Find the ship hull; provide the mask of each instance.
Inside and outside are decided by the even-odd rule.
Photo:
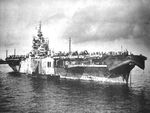
[[[130,72],[134,67],[136,65],[140,67],[142,69],[144,69],[145,65],[145,61],[146,59],[145,57],[140,55],[139,56],[135,56],[133,55],[131,56],[115,56],[107,57],[103,59],[99,59],[93,60],[91,64],[71,64],[65,65],[65,62],[69,62],[66,60],[58,59],[50,58],[52,57],[40,58],[28,58],[24,60],[20,61],[7,61],[10,67],[16,72],[18,72],[28,74],[34,76],[52,76],[60,78],[77,79],[91,80],[100,81],[114,81],[115,79],[119,82],[128,83]],[[102,63],[104,64],[99,64]]]
[[[122,78],[123,78],[123,74],[122,76],[121,74],[116,76],[117,77],[112,77],[110,76],[112,73],[111,74],[107,67],[96,67],[76,66],[77,67],[65,68],[55,68],[55,73],[58,75],[60,75],[60,78],[70,79],[85,80],[99,81],[106,82],[111,82],[126,83]]]
[[[78,79],[92,80],[99,81],[105,81],[103,80],[110,81],[116,81],[126,83],[128,84],[129,76],[131,71],[135,66],[136,65],[142,69],[146,68],[145,67],[145,63],[146,57],[145,57],[141,55],[135,55],[125,56],[122,55],[118,56],[110,56],[103,59],[98,59],[94,60],[97,61],[92,63],[98,63],[94,65],[89,64],[69,65],[67,67],[55,68],[55,73],[61,76],[61,78]],[[103,66],[102,64],[99,64],[103,62]]]
[[[23,73],[29,76],[36,77],[41,77],[45,79],[51,79],[55,78],[59,79],[60,78],[65,79],[69,79],[86,80],[98,81],[107,82],[111,82],[126,83],[125,79],[122,78],[124,78],[124,74],[118,73],[114,73],[110,71],[109,70],[107,66],[105,65],[99,67],[91,66],[80,66],[64,67],[58,68],[56,67],[52,69],[54,70],[46,74],[45,68],[43,67],[41,67],[41,63],[37,64],[38,63],[34,60],[29,60],[28,58],[28,60],[20,62],[20,65],[10,65],[10,66],[14,71],[15,72]],[[123,73],[130,71],[126,68],[122,68],[124,69],[125,72]],[[129,68],[130,70],[133,68]],[[36,60],[39,61],[41,60]],[[119,72],[118,70],[117,72]],[[125,70],[126,69],[126,72]]]

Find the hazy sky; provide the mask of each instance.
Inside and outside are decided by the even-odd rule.
[[[36,28],[38,25],[39,21],[42,21],[42,27],[43,35],[49,38],[50,42],[50,48],[51,48],[57,51],[61,50],[66,51],[68,50],[68,38],[71,37],[73,50],[82,50],[86,49],[92,51],[99,51],[120,50],[122,44],[124,50],[126,47],[130,51],[134,52],[138,54],[142,53],[143,54],[149,55],[150,49],[150,0],[0,0],[0,52],[1,56],[0,57],[5,55],[5,50],[8,49],[10,54],[12,53],[14,48],[16,48],[18,54],[24,54],[28,53],[31,49],[32,42],[32,38],[36,33]]]

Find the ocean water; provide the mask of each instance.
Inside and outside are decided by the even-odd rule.
[[[25,74],[21,74],[7,73],[12,70],[6,65],[0,65],[0,112],[3,113],[150,113],[150,72],[144,72],[140,70],[134,70],[131,73],[132,77],[132,81],[131,85],[127,85],[118,83],[98,82],[93,81],[77,80],[69,80],[63,79],[57,80],[53,80],[26,76]]]

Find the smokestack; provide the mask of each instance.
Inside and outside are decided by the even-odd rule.
[[[69,54],[71,54],[71,38],[69,38]]]

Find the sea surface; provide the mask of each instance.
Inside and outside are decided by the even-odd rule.
[[[10,73],[12,70],[6,65],[0,65],[0,112],[3,113],[150,113],[150,72],[146,72],[139,70],[133,70],[131,73],[132,77],[132,81],[131,85],[127,85],[118,83],[110,83],[79,80],[54,79],[54,80],[47,79],[34,77],[30,77],[24,74],[18,74]]]

